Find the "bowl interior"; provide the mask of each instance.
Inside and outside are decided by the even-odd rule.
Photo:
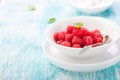
[[[93,17],[85,16],[82,16],[78,17],[74,17],[62,20],[53,24],[47,28],[49,29],[46,30],[46,34],[48,41],[49,41],[55,44],[56,44],[53,38],[54,33],[58,31],[58,32],[61,31],[66,30],[66,27],[69,25],[71,25],[78,22],[83,22],[84,23],[84,27],[88,29],[89,30],[99,29],[103,35],[109,35],[112,41],[116,41],[119,37],[120,31],[120,29],[117,24],[112,21],[110,21],[110,20],[98,17]]]

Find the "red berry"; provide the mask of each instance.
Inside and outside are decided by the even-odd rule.
[[[103,37],[99,30],[95,29],[97,30],[91,31],[90,30],[89,34],[92,38],[101,37],[102,38]]]
[[[82,42],[82,41],[80,37],[76,36],[74,36],[72,40],[72,44],[80,44],[81,46]]]
[[[60,44],[64,41],[63,40],[59,40],[55,43]]]
[[[65,35],[68,33],[64,31],[60,31],[62,32],[59,32],[59,37],[58,35],[59,40],[63,40],[64,42],[65,38]]]
[[[96,38],[100,37],[101,39],[103,37],[102,34],[98,33],[94,33],[94,37]]]
[[[83,39],[84,46],[92,45],[93,44],[93,40],[91,36],[85,36]]]
[[[61,45],[75,48],[79,48],[90,45],[97,43],[102,43],[103,41],[103,37],[101,33],[98,29],[96,29],[92,31],[90,31],[86,28],[81,27],[79,28],[72,25],[69,25],[66,29],[66,31],[56,32],[55,31],[53,38],[54,36],[54,41],[55,39],[56,43]]]
[[[60,44],[63,46],[71,47],[69,46],[71,46],[70,42],[66,41],[65,41]]]
[[[76,28],[76,26],[73,30],[73,35],[80,36],[81,35],[81,31],[80,28]]]
[[[93,40],[93,44],[98,43],[96,42],[100,42],[102,41],[100,39],[102,39],[103,41],[103,37],[99,30],[95,30],[90,32],[89,33],[90,37],[91,36]],[[100,38],[99,40],[97,40],[95,39]]]
[[[101,37],[102,38],[103,37],[99,30],[97,29],[96,29],[92,32],[94,32],[94,37],[96,38]]]
[[[65,37],[65,41],[67,41],[71,42],[72,38],[73,38],[73,34],[66,34]]]
[[[75,26],[71,25],[69,25],[66,30],[67,30],[68,33],[72,33]]]
[[[85,28],[81,28],[80,32],[81,30],[81,38],[85,37],[83,36],[88,36],[89,35],[89,31]]]
[[[102,43],[103,41],[103,39],[101,38],[96,38],[96,43]]]
[[[90,37],[91,35],[92,39],[94,35],[94,31],[90,31],[89,34]]]
[[[76,48],[81,48],[80,44],[75,44],[71,47]]]
[[[102,41],[103,39],[103,38],[102,34],[98,33],[94,33],[93,38],[94,43],[97,43]],[[98,40],[97,41],[97,39],[98,39]]]
[[[54,35],[54,39],[55,41],[59,40],[58,35],[59,37],[59,32],[55,32]]]
[[[100,32],[97,28],[96,30],[95,28],[94,33],[100,33]]]

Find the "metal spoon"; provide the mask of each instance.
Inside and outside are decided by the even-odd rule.
[[[108,35],[105,35],[103,39],[103,41],[104,42],[95,44],[87,46],[86,46],[83,48],[82,49],[79,53],[80,54],[82,54],[89,50],[90,48],[100,46],[110,42],[109,37]]]

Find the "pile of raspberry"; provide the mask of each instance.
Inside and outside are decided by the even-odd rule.
[[[87,28],[83,27],[79,27],[79,28],[73,25],[69,25],[69,27],[68,25],[65,31],[55,32],[53,37],[56,43],[60,45],[69,47],[78,48],[83,48],[84,46],[88,46],[93,44],[102,43],[103,41],[103,37],[101,33],[98,29],[92,30],[94,31],[89,31]]]

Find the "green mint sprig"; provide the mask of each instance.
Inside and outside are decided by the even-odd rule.
[[[54,18],[50,18],[48,22],[51,23],[53,23],[57,20]]]
[[[74,23],[74,25],[78,28],[84,27],[82,26],[85,25],[81,22],[77,23]]]
[[[29,9],[29,10],[33,11],[37,9],[36,8],[35,6],[31,6],[30,4]]]

